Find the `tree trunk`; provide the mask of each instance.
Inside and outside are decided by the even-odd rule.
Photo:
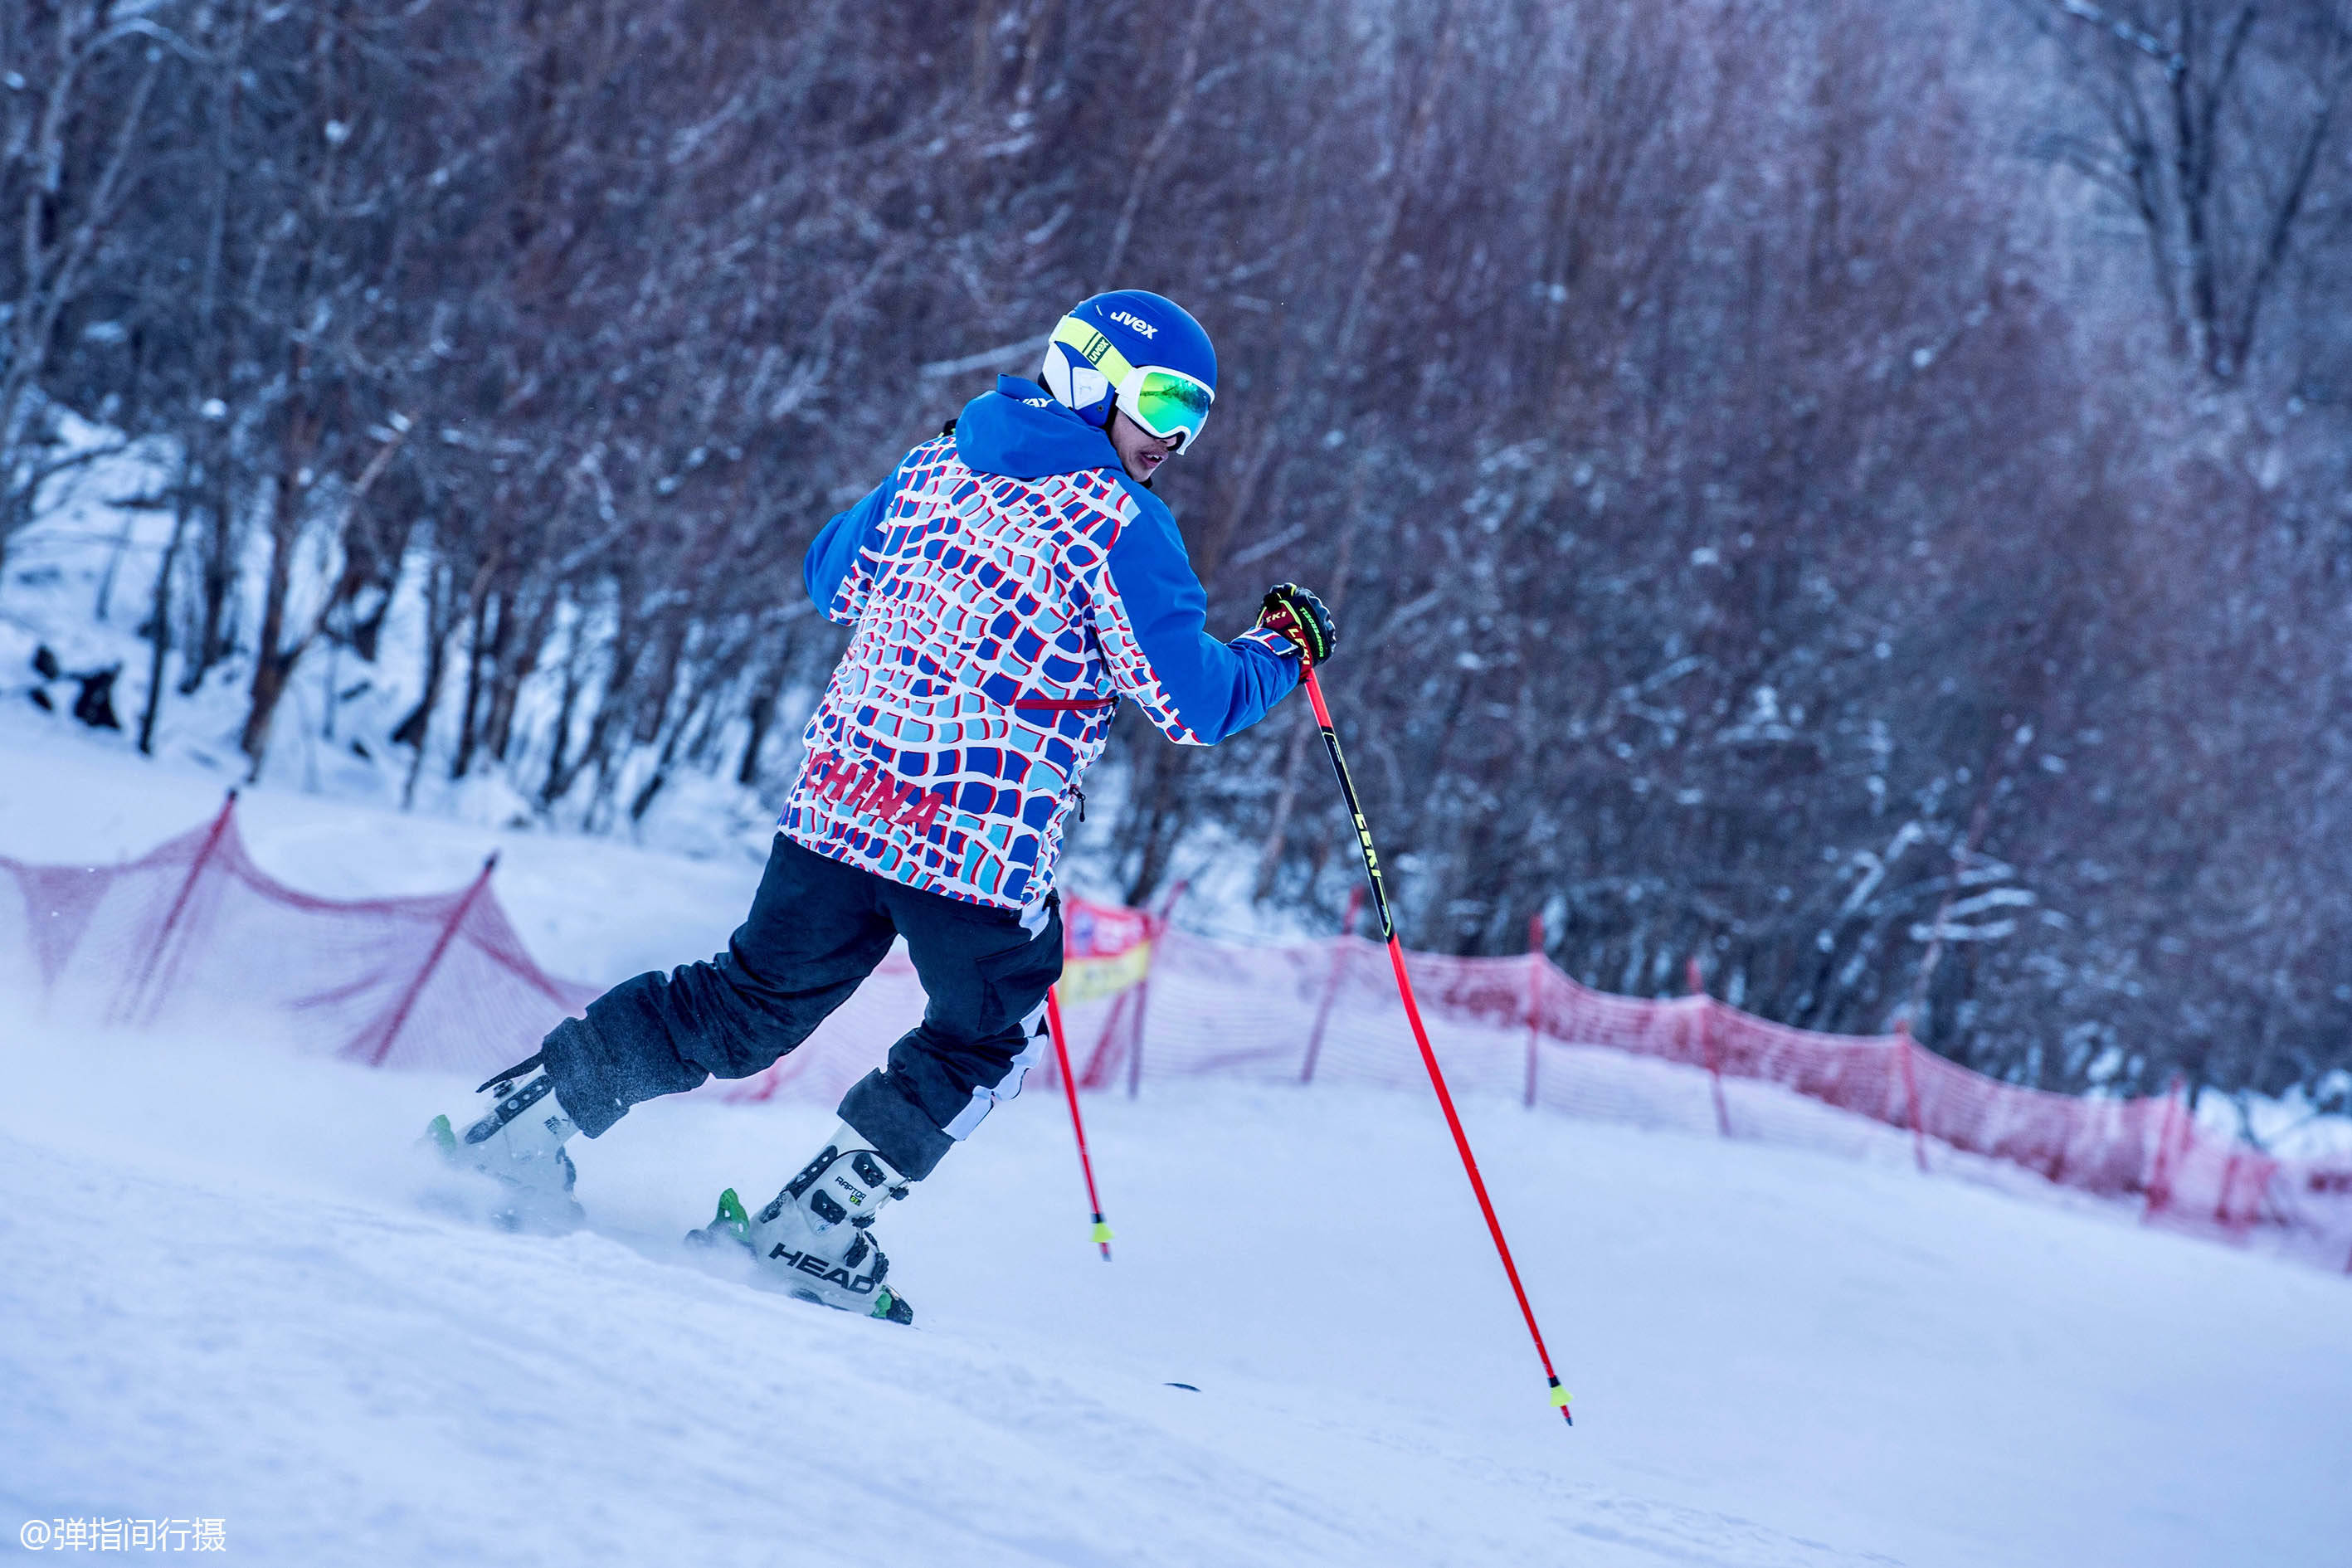
[[[780,651],[771,669],[751,697],[747,709],[749,733],[736,773],[737,784],[748,787],[756,787],[760,779],[760,759],[773,722],[789,667],[789,656]]]
[[[274,482],[270,532],[271,551],[260,626],[256,644],[249,708],[239,745],[250,760],[249,783],[259,778],[275,711],[293,670],[310,639],[306,636],[289,646],[285,643],[286,606],[323,422],[307,401],[298,399],[289,404],[278,474]],[[299,387],[308,364],[308,344],[297,342],[292,358],[291,382]]]
[[[446,646],[454,620],[455,586],[448,565],[437,562],[426,574],[427,626],[424,654],[424,688],[417,704],[393,731],[393,742],[414,747],[414,755],[403,793],[403,809],[410,807],[425,753],[430,721],[446,671]]]
[[[501,599],[495,592],[482,592],[475,595],[468,644],[465,690],[460,710],[460,729],[449,775],[456,781],[468,775],[479,730],[478,722],[483,683],[482,675],[485,660],[496,661],[495,641],[503,637],[505,616],[500,613],[495,630],[490,624],[492,604]]]
[[[1166,743],[1155,748],[1146,767],[1148,782],[1139,818],[1141,840],[1134,873],[1123,895],[1123,901],[1131,906],[1142,904],[1160,887],[1169,870],[1175,848],[1192,816],[1183,799],[1183,786],[1197,748]]]
[[[187,490],[188,467],[184,459],[181,482],[175,500],[173,529],[156,576],[152,600],[149,626],[151,644],[148,682],[136,743],[142,754],[153,755],[153,737],[163,697],[164,667],[171,647],[171,584],[190,519],[191,508]]]
[[[206,674],[228,655],[231,593],[234,588],[236,550],[234,504],[226,473],[229,442],[226,432],[214,428],[202,443],[207,450],[202,461],[205,509],[208,515],[199,582],[200,616],[193,658],[185,662],[179,689],[184,696],[194,694]]]
[[[541,591],[519,637],[508,636],[502,624],[497,665],[492,673],[488,715],[485,726],[486,742],[492,757],[502,763],[509,760],[520,688],[534,673],[551,630],[556,596],[551,589]],[[513,614],[510,595],[508,616]]]

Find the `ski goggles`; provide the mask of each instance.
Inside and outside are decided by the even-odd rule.
[[[1166,367],[1131,364],[1102,332],[1076,316],[1063,318],[1051,341],[1069,345],[1097,369],[1116,392],[1118,408],[1154,438],[1176,440],[1178,452],[1189,451],[1204,426],[1214,395],[1213,389],[1194,376]]]

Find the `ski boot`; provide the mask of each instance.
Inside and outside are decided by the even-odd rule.
[[[748,1213],[731,1187],[722,1194],[710,1226],[688,1234],[688,1242],[707,1246],[739,1244],[750,1252],[764,1280],[796,1298],[902,1324],[912,1322],[911,1305],[885,1283],[889,1263],[869,1233],[880,1208],[905,1195],[908,1183],[844,1122],[816,1157],[756,1216]]]
[[[584,1221],[584,1212],[572,1195],[577,1172],[562,1144],[578,1130],[553,1094],[553,1083],[535,1056],[493,1077],[476,1090],[492,1097],[490,1109],[458,1135],[446,1114],[436,1116],[427,1127],[427,1136],[448,1164],[488,1175],[500,1184],[500,1202],[490,1217],[510,1229],[571,1229]]]

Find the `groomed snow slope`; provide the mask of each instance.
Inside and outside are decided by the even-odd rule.
[[[646,1108],[582,1155],[592,1231],[556,1240],[499,1236],[436,1212],[447,1188],[407,1154],[415,1127],[467,1085],[301,1061],[260,1046],[38,1038],[12,1047],[0,1130],[1,1506],[16,1517],[175,1514],[224,1518],[237,1555],[269,1563],[1547,1563],[2340,1564],[2347,1517],[2346,1287],[2323,1276],[1984,1193],[1807,1156],[1475,1110],[1473,1126],[1580,1405],[1573,1433],[1556,1422],[1431,1110],[1399,1096],[1210,1092],[1095,1105],[1099,1155],[1121,1241],[1109,1267],[1087,1247],[1066,1128],[1043,1097],[1004,1111],[887,1226],[920,1326],[900,1332],[696,1273],[674,1245],[721,1184],[773,1187],[828,1122],[817,1110],[678,1102]]]
[[[1558,1423],[1435,1110],[1425,1095],[1195,1089],[1087,1105],[1118,1260],[1095,1259],[1059,1100],[1034,1093],[998,1112],[885,1227],[919,1325],[904,1331],[778,1299],[688,1267],[675,1242],[728,1184],[765,1197],[831,1124],[822,1107],[662,1101],[578,1151],[591,1229],[560,1240],[498,1235],[447,1212],[452,1187],[409,1147],[427,1116],[462,1104],[471,1084],[306,1059],[300,1041],[60,1035],[16,998],[0,1005],[0,1540],[28,1518],[220,1517],[233,1560],[281,1563],[1528,1564],[2309,1565],[2352,1561],[2352,1281],[1977,1187],[1800,1152],[1466,1105],[1472,1132],[1579,1411],[1573,1432]],[[425,821],[265,791],[246,813],[257,856],[289,882],[333,894],[446,887],[501,844],[500,893],[550,967],[596,980],[713,949],[737,917],[757,868]],[[212,782],[105,759],[0,723],[0,850],[55,860],[141,849],[210,807]]]

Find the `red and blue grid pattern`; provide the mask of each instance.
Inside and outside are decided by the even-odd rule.
[[[1119,696],[1136,700],[1154,724],[1177,741],[1194,741],[1143,653],[1107,567],[1111,547],[1136,515],[1135,502],[1107,471],[1094,468],[1030,479],[974,473],[945,436],[915,449],[902,466],[876,542],[864,547],[824,613],[857,629],[803,735],[807,757],[780,824],[795,841],[827,856],[946,896],[1015,910],[1043,900],[1077,781],[1104,748]]]

